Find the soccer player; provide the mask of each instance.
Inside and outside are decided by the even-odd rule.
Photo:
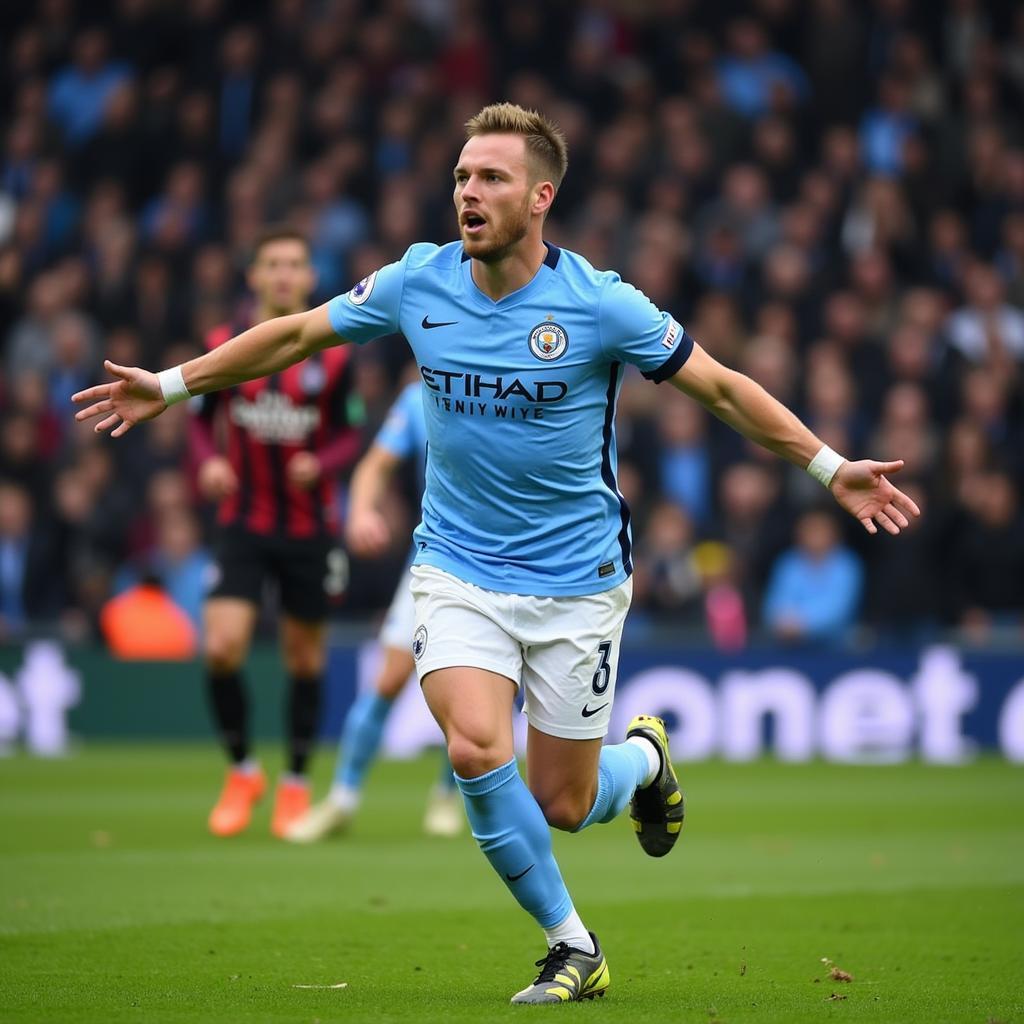
[[[416,668],[411,645],[416,622],[409,571],[400,580],[380,633],[382,663],[371,690],[358,697],[345,718],[331,791],[286,831],[285,838],[296,843],[313,843],[347,827],[359,808],[365,777],[377,752],[388,715],[395,700]],[[427,441],[420,380],[403,388],[371,446],[352,474],[346,529],[348,548],[353,554],[373,557],[384,553],[391,539],[390,525],[380,510],[387,484],[404,459],[415,455],[421,484]],[[464,818],[450,765],[445,755],[439,780],[431,792],[424,820],[424,830],[430,835],[453,836],[461,831]]]
[[[344,339],[360,344],[401,329],[411,344],[424,382],[428,440],[426,484],[413,568],[416,617],[413,652],[426,701],[444,731],[473,834],[502,882],[544,931],[548,949],[534,982],[512,997],[516,1003],[555,1003],[593,997],[609,988],[609,970],[600,946],[575,909],[552,853],[549,826],[573,832],[613,819],[628,804],[641,847],[653,857],[669,852],[683,824],[683,802],[660,719],[642,715],[632,721],[624,743],[602,746],[613,698],[622,624],[630,601],[630,514],[616,486],[615,404],[626,361],[656,382],[669,381],[747,437],[809,471],[868,532],[899,532],[919,510],[887,478],[902,462],[847,461],[827,447],[800,420],[749,378],[716,362],[672,318],[612,272],[597,272],[582,257],[544,242],[543,223],[568,165],[565,138],[543,115],[499,103],[471,117],[453,181],[460,240],[446,245],[414,244],[405,255],[319,308],[259,325],[213,352],[158,374],[107,363],[116,380],[78,393],[79,418],[100,417],[95,429],[119,436],[173,402],[276,370]],[[521,779],[513,754],[511,717],[516,688],[522,685],[528,719],[527,784]]]
[[[319,721],[329,590],[343,587],[330,563],[337,529],[331,477],[352,463],[359,451],[360,435],[349,423],[347,405],[350,393],[349,354],[344,348],[312,353],[305,361],[222,392],[204,395],[189,429],[201,493],[218,503],[219,534],[215,550],[217,576],[204,607],[204,655],[209,703],[231,767],[208,821],[215,836],[235,835],[248,827],[253,807],[267,788],[264,774],[250,753],[246,689],[242,675],[267,580],[277,583],[282,610],[281,639],[287,677],[287,772],[278,780],[271,829],[278,837],[310,807],[306,769]],[[315,284],[308,243],[301,234],[288,228],[270,228],[257,240],[247,280],[256,300],[251,322],[259,324],[306,309]],[[214,329],[206,342],[212,353],[248,323]],[[224,452],[218,448],[217,437],[224,437]]]

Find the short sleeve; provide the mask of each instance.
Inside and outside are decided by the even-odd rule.
[[[417,415],[422,420],[422,410],[416,407],[422,405],[421,385],[416,383],[407,386],[395,401],[374,440],[374,444],[379,445],[398,458],[407,458],[418,445],[418,438],[421,432],[417,430]]]
[[[358,344],[364,344],[379,337],[398,332],[401,301],[408,258],[407,252],[400,261],[384,266],[359,282],[348,292],[335,297],[328,302],[328,313],[332,327],[339,336]]]
[[[605,287],[601,295],[600,324],[602,348],[610,358],[636,365],[645,377],[659,383],[671,377],[686,361],[692,351],[694,341],[671,315],[658,309],[644,294],[615,276]]]

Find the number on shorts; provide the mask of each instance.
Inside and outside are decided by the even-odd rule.
[[[328,553],[326,559],[326,573],[323,583],[325,593],[332,598],[337,597],[344,593],[348,586],[350,574],[349,560],[345,550],[338,548],[332,548]]]
[[[592,679],[592,690],[595,695],[599,696],[604,694],[610,684],[611,668],[609,662],[612,646],[612,641],[603,641],[598,644],[599,660],[598,667]]]

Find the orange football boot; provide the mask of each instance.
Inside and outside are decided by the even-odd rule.
[[[247,772],[231,767],[228,772],[223,788],[216,804],[210,814],[208,822],[210,831],[215,835],[225,837],[240,833],[249,825],[253,807],[263,797],[266,787],[266,780],[262,770]]]
[[[310,786],[307,782],[290,779],[279,781],[276,791],[275,802],[271,826],[272,833],[279,838],[283,838],[290,826],[304,816],[310,807],[311,799]]]

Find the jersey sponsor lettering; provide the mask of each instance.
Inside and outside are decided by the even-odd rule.
[[[420,371],[425,385],[432,391],[448,396],[455,394],[474,398],[487,397],[497,401],[506,401],[516,397],[535,404],[545,404],[558,402],[565,398],[569,391],[569,386],[565,381],[551,380],[524,380],[516,376],[508,377],[500,375],[488,377],[478,373],[448,370],[421,366]]]
[[[311,435],[321,425],[322,413],[318,406],[296,405],[288,394],[262,390],[254,400],[249,400],[241,394],[234,395],[229,404],[229,415],[233,423],[249,432],[263,444],[305,444]]]

